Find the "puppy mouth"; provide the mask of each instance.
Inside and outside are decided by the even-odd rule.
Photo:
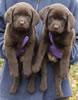
[[[15,29],[22,31],[22,30],[26,30],[26,28],[22,27],[18,27]]]
[[[21,27],[16,27],[15,29],[19,31],[25,31],[29,30],[29,28]]]
[[[14,29],[16,32],[16,34],[22,36],[20,35],[24,35],[28,33],[29,31],[29,29],[28,28],[24,28],[18,27],[20,28],[14,28]]]
[[[55,34],[55,33],[60,34],[62,34],[62,31],[61,31],[57,29],[55,29],[57,30],[54,29],[50,30],[51,32]]]
[[[51,32],[51,34],[57,37],[62,37],[63,35],[63,34],[55,32]]]

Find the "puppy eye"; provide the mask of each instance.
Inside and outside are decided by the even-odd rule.
[[[27,14],[25,13],[22,15],[27,16]]]
[[[55,18],[53,16],[49,16],[48,18],[49,20],[53,20]]]
[[[24,16],[29,16],[27,17],[31,16],[27,13],[24,13]]]
[[[63,19],[64,23],[66,20],[64,17]]]
[[[49,16],[48,19],[51,19],[52,17],[53,16]]]
[[[22,14],[18,13],[15,13],[14,16],[20,16]]]
[[[67,18],[62,17],[61,20],[63,20],[65,23],[66,19]]]

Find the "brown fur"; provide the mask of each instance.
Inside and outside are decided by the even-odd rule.
[[[73,45],[74,45],[75,39],[75,32],[74,28],[75,24],[75,20],[73,16],[69,10],[64,5],[60,4],[56,3],[58,4],[55,4],[48,6],[44,8],[40,11],[40,16],[44,24],[43,26],[42,33],[42,37],[41,39],[39,48],[38,53],[35,64],[32,67],[33,72],[35,73],[39,71],[40,69],[40,68],[44,67],[43,72],[46,71],[46,65],[48,60],[54,62],[55,67],[54,67],[56,74],[55,80],[56,86],[56,94],[59,96],[63,96],[63,95],[61,87],[61,82],[62,80],[67,78],[68,77],[69,67],[70,57]],[[51,32],[53,37],[54,45],[55,43],[56,47],[60,49],[63,54],[61,59],[60,60],[56,59],[57,58],[52,55],[54,54],[52,54],[48,51],[49,45],[50,47],[49,32]],[[45,84],[47,84],[47,78],[43,78],[44,82],[46,82]],[[47,56],[48,53],[48,57],[49,59],[45,62],[44,62]],[[42,85],[42,89],[44,87],[45,89],[43,90],[46,90],[46,86],[45,88],[43,83]],[[41,67],[41,66],[42,62],[44,66]],[[47,77],[46,73],[44,76],[45,77]]]
[[[30,81],[31,79],[32,81],[32,77],[35,76],[30,74],[32,74],[31,67],[31,66],[33,62],[32,63],[32,58],[34,54],[35,50],[35,46],[36,48],[38,44],[38,38],[36,32],[35,25],[39,23],[39,19],[40,19],[38,14],[34,8],[30,5],[26,3],[22,2],[20,3],[18,3],[14,5],[7,10],[5,14],[5,20],[9,23],[7,23],[5,32],[4,37],[4,46],[6,57],[7,57],[10,71],[10,74],[13,78],[14,79],[12,87],[10,93],[12,94],[17,93],[15,92],[19,89],[18,88],[20,82],[22,71],[25,76],[29,76],[31,75]],[[27,43],[24,48],[25,50],[25,51],[21,56],[17,57],[16,56],[16,50],[20,49],[21,47],[22,42],[24,39],[24,38],[26,35],[29,36],[29,39]],[[32,88],[34,89],[33,85]],[[30,91],[31,93],[31,90],[28,91]],[[30,88],[29,86],[28,88]],[[32,92],[33,90],[34,91],[33,89]]]

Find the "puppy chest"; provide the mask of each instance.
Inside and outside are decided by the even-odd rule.
[[[23,48],[25,48],[26,47],[28,43],[27,43],[24,44],[24,42],[24,37],[23,39],[16,41],[14,41],[13,46],[16,50]],[[24,46],[22,45],[25,44],[24,45]]]
[[[68,43],[67,39],[63,36],[53,36],[53,40],[55,45],[59,48],[63,48],[68,45]]]

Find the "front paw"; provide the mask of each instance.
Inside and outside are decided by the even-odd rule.
[[[31,74],[31,69],[29,68],[27,69],[23,69],[23,72],[25,76],[29,77]]]
[[[13,64],[13,63],[14,62],[10,63],[9,62],[10,74],[13,78],[15,78],[19,77],[19,71],[18,64],[16,63]]]
[[[27,67],[24,63],[23,65],[23,72],[25,76],[29,77],[30,76],[32,72],[31,71],[31,66],[30,68],[31,65],[29,63]]]
[[[15,94],[18,90],[20,82],[20,78],[18,77],[19,78],[15,78],[13,81],[12,88],[11,86],[10,93],[11,95]]]
[[[14,95],[17,91],[17,89],[15,88],[11,88],[10,93],[12,95]]]
[[[14,72],[10,71],[10,75],[14,78],[15,78],[19,77],[19,73],[18,72]]]
[[[45,84],[41,83],[40,87],[40,91],[45,92],[47,89],[47,81]]]
[[[40,90],[41,91],[43,92],[47,90],[47,77],[46,76],[41,79]]]
[[[35,84],[32,80],[32,83],[30,80],[30,83],[28,85],[28,92],[30,93],[34,93],[35,91]]]
[[[32,72],[35,73],[39,72],[40,70],[40,66],[37,65],[39,64],[36,64],[32,66]]]
[[[60,91],[57,87],[56,89],[56,95],[60,97],[63,97],[63,93],[61,89]]]

